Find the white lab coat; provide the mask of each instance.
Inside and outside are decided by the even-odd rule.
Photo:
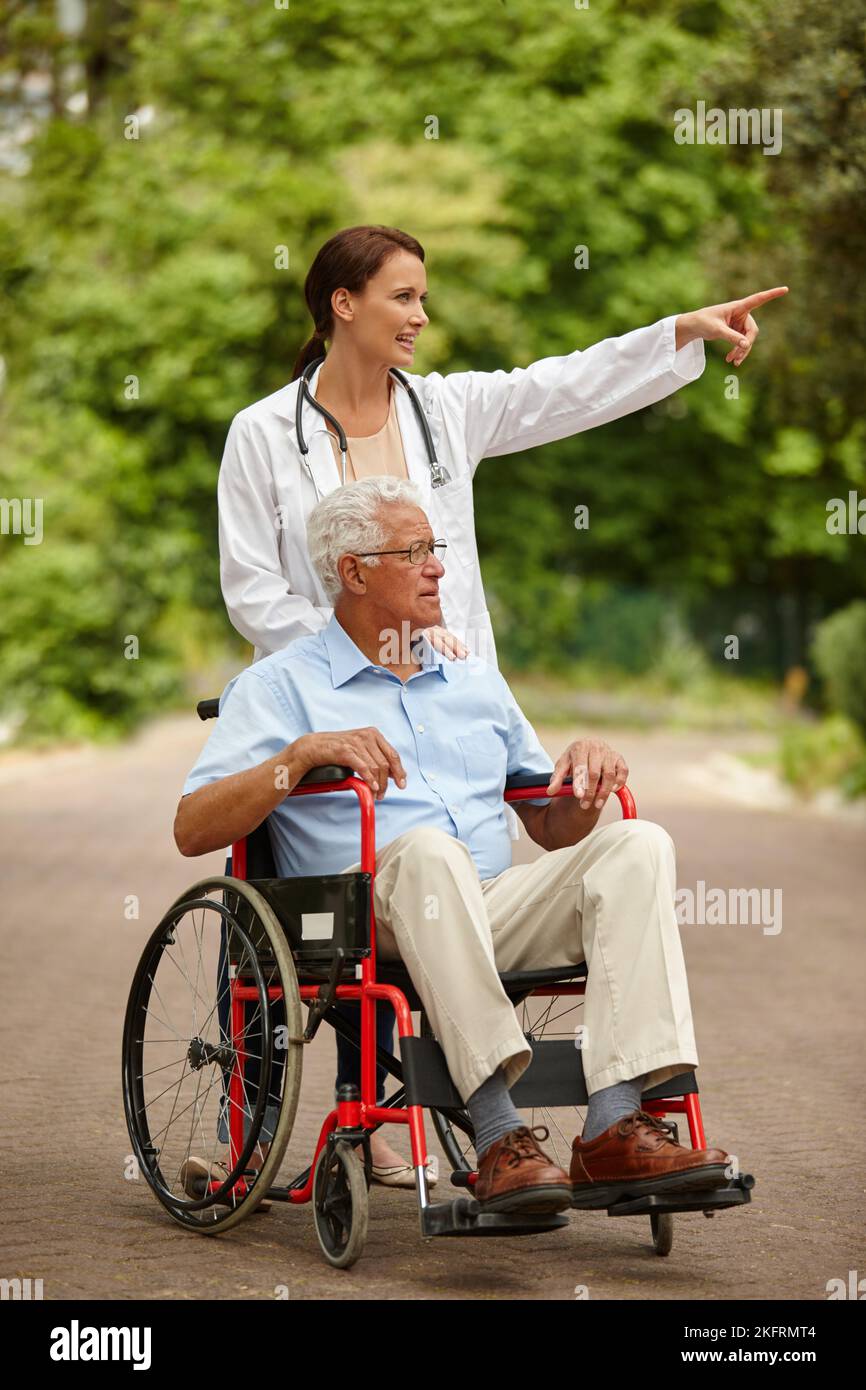
[[[486,660],[497,660],[475,542],[472,479],[480,460],[535,447],[604,424],[659,401],[702,374],[705,363],[703,342],[699,339],[676,352],[674,314],[654,324],[565,355],[541,359],[522,369],[419,375],[406,373],[425,411],[437,456],[453,480],[433,490],[423,435],[405,388],[395,379],[398,421],[409,477],[419,485],[434,535],[448,541],[444,576],[440,582],[444,625]],[[296,380],[240,411],[231,422],[217,483],[222,591],[232,624],[255,648],[255,660],[325,626],[332,610],[309,559],[306,541],[307,519],[317,501],[341,484],[340,473],[322,416],[306,403],[302,423],[309,448],[307,471],[296,443],[295,406],[300,382]],[[320,368],[312,376],[310,388],[314,396]]]

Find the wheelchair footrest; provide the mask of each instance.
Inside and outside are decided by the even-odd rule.
[[[608,1216],[622,1216],[672,1212],[702,1211],[711,1216],[715,1210],[750,1203],[754,1177],[746,1174],[719,1187],[703,1190],[664,1193],[621,1199],[607,1207]]]
[[[534,1216],[515,1213],[484,1212],[477,1201],[472,1197],[462,1196],[449,1201],[432,1204],[421,1210],[422,1236],[513,1236],[537,1234],[567,1226],[570,1220],[567,1213]]]

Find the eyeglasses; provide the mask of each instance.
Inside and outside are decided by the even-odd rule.
[[[424,564],[432,553],[442,562],[447,546],[447,542],[439,540],[431,542],[420,540],[415,542],[407,549],[356,553],[359,559],[376,555],[408,555],[410,564],[419,565]]]

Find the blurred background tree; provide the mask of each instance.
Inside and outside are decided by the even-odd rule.
[[[309,327],[301,284],[318,245],[341,226],[377,221],[405,227],[426,246],[431,318],[415,371],[509,368],[572,350],[670,314],[784,282],[792,294],[763,314],[758,348],[737,375],[714,348],[701,381],[641,414],[556,444],[484,463],[475,479],[481,558],[503,661],[511,669],[659,675],[673,689],[712,670],[780,679],[791,666],[808,665],[815,623],[866,591],[862,536],[827,532],[826,501],[863,488],[864,34],[857,0],[656,0],[571,10],[558,0],[443,0],[431,9],[391,0],[328,0],[281,9],[251,0],[9,0],[0,22],[1,495],[44,498],[44,543],[0,535],[0,698],[7,725],[22,737],[96,734],[128,727],[186,695],[192,675],[224,653],[236,668],[250,653],[228,626],[219,592],[215,482],[228,423],[237,410],[284,384]],[[706,105],[784,108],[783,152],[766,157],[758,146],[676,145],[673,112]],[[724,638],[740,633],[740,662],[723,661]],[[589,529],[574,528],[576,505],[589,506]],[[139,638],[139,660],[123,659],[128,636]],[[424,138],[429,115],[439,118],[438,140]],[[579,246],[589,248],[589,268],[574,267]]]

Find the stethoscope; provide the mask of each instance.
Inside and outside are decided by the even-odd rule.
[[[327,420],[332,424],[337,433],[341,460],[342,484],[346,485],[346,469],[347,439],[340,423],[309,391],[309,381],[316,368],[325,360],[324,356],[306,366],[301,378],[297,395],[295,421],[297,440],[308,473],[315,484],[308,458],[309,447],[302,430],[302,413],[305,400]],[[412,386],[397,368],[391,366],[390,371],[407,390],[424,436],[431,476],[431,487],[436,488],[451,481],[450,475],[445,467],[438,462],[428,422],[422,407]],[[321,431],[330,434],[326,426],[321,426]]]

